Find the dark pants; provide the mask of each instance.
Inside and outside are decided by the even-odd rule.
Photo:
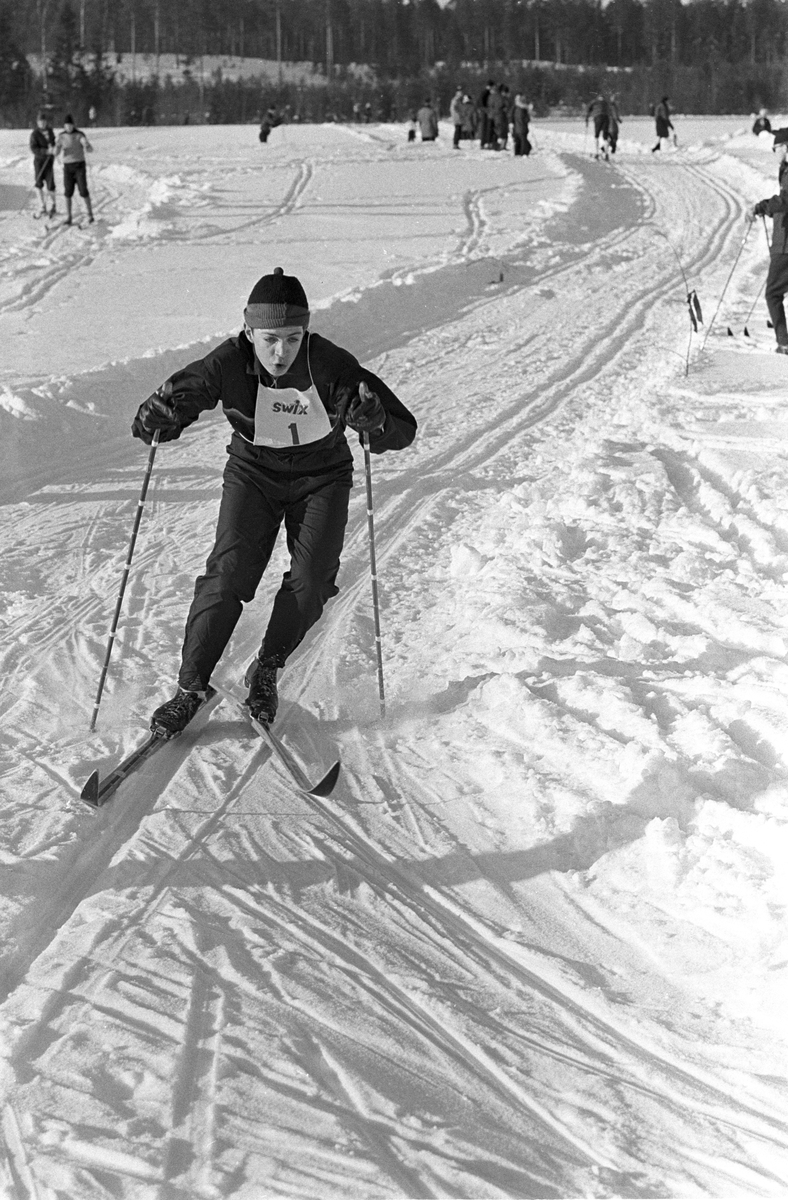
[[[455,148],[459,146],[462,134],[462,128],[461,124],[454,124],[454,130],[453,145]]]
[[[533,148],[527,136],[527,131],[519,131],[515,128],[513,135],[514,156],[528,156]]]
[[[308,475],[296,469],[297,454],[271,452],[245,443],[235,436],[224,472],[223,491],[214,547],[206,563],[205,573],[196,579],[194,598],[187,619],[179,683],[186,690],[204,690],[237,624],[244,604],[252,600],[271,556],[280,527],[284,523],[291,560],[276,598],[258,657],[282,666],[321,614],[326,601],[338,593],[336,581],[347,518],[353,464],[342,457],[331,466]]]
[[[788,292],[788,254],[774,254],[771,258],[765,289],[765,297],[771,322],[773,326],[776,339],[779,345],[788,345],[788,329],[783,301],[784,297]]]
[[[53,160],[53,156],[49,155],[44,157],[34,157],[35,187],[41,189],[45,186],[51,192],[55,191],[55,181]]]
[[[86,162],[64,163],[64,193],[67,198],[72,198],[76,186],[81,197],[88,200],[89,196],[87,181]]]

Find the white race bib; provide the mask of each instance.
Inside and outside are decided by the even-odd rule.
[[[255,431],[253,444],[277,448],[290,448],[322,440],[331,432],[331,426],[327,412],[313,383],[305,393],[293,388],[269,388],[259,382],[255,410]]]

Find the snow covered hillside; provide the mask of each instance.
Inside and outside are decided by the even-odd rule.
[[[747,206],[774,191],[774,157],[734,119],[679,122],[680,151],[650,155],[651,124],[630,122],[614,165],[590,160],[582,124],[536,124],[537,152],[528,161],[451,146],[448,126],[436,146],[407,146],[400,128],[279,127],[264,148],[251,127],[92,130],[93,228],[51,228],[22,211],[31,177],[24,131],[0,131],[0,465],[0,653],[2,1158],[0,1195],[23,1200],[333,1200],[420,1197],[784,1197],[788,1188],[786,853],[788,849],[788,360],[774,355],[760,291],[768,255],[761,223],[745,237]],[[87,729],[148,451],[128,435],[135,408],[170,371],[237,330],[251,283],[278,264],[301,278],[314,305],[313,328],[353,350],[392,386],[421,422],[413,448],[373,459],[387,709],[379,718],[361,452],[337,597],[282,675],[278,731],[311,776],[342,755],[341,779],[329,799],[305,799],[226,701],[165,749],[94,814],[77,797],[94,766],[105,773],[144,736],[149,711],[172,691],[191,587],[212,542],[228,426],[214,413],[158,452],[97,730]],[[281,547],[216,676],[233,686],[254,651],[287,556]],[[686,290],[696,288],[707,324],[691,336]],[[737,255],[741,255],[710,334],[708,328]]]

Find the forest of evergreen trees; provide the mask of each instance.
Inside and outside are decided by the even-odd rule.
[[[94,103],[110,123],[137,120],[144,111],[154,120],[177,120],[186,112],[208,120],[250,120],[269,103],[286,104],[302,119],[347,118],[355,101],[371,102],[379,119],[400,119],[427,89],[444,108],[457,79],[473,90],[489,73],[526,89],[538,112],[559,106],[580,108],[599,85],[617,91],[624,112],[643,112],[665,90],[677,109],[688,112],[749,112],[763,105],[771,109],[788,106],[788,75],[783,66],[788,48],[788,14],[785,0],[580,0],[351,0],[0,0],[0,120],[7,125],[27,122],[45,92],[55,106],[69,105],[81,115]],[[113,78],[113,66],[120,57],[139,55],[228,55],[317,64],[322,86],[310,88],[229,82],[218,77],[177,87],[166,79],[120,87]],[[368,64],[373,70],[363,84],[350,64]],[[34,71],[29,57],[47,63],[46,80]]]

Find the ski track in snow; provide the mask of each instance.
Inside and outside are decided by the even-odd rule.
[[[782,1196],[786,1187],[784,895],[776,872],[785,838],[786,555],[784,366],[725,337],[743,323],[765,267],[763,244],[752,238],[706,345],[688,337],[685,278],[710,318],[743,236],[743,215],[772,169],[743,139],[655,159],[626,140],[616,164],[588,163],[580,134],[539,132],[539,153],[526,163],[440,148],[426,162],[375,127],[361,130],[281,130],[262,172],[235,130],[189,166],[160,130],[140,157],[136,133],[112,131],[100,170],[101,231],[31,233],[23,217],[5,219],[0,319],[47,331],[51,304],[94,318],[80,279],[97,281],[107,254],[122,279],[173,247],[222,247],[227,261],[180,357],[145,344],[149,320],[113,365],[95,333],[67,349],[57,376],[5,370],[0,417],[14,455],[0,543],[4,830],[2,1007],[5,1159],[0,1189],[27,1198],[315,1197]],[[104,770],[131,747],[174,672],[188,597],[211,541],[227,432],[209,419],[158,454],[97,735],[85,733],[140,481],[142,456],[124,431],[145,390],[222,328],[235,329],[232,272],[250,246],[268,270],[273,252],[307,281],[316,243],[329,264],[313,325],[358,347],[420,418],[412,450],[372,459],[389,716],[378,720],[361,455],[337,598],[283,675],[280,727],[310,772],[340,749],[344,771],[331,799],[296,796],[261,743],[223,702],[125,784],[95,815],[71,801],[94,764]],[[228,681],[252,655],[285,559],[281,547],[220,668]],[[163,256],[162,309],[177,308],[186,262]],[[3,159],[22,182],[27,161]]]

